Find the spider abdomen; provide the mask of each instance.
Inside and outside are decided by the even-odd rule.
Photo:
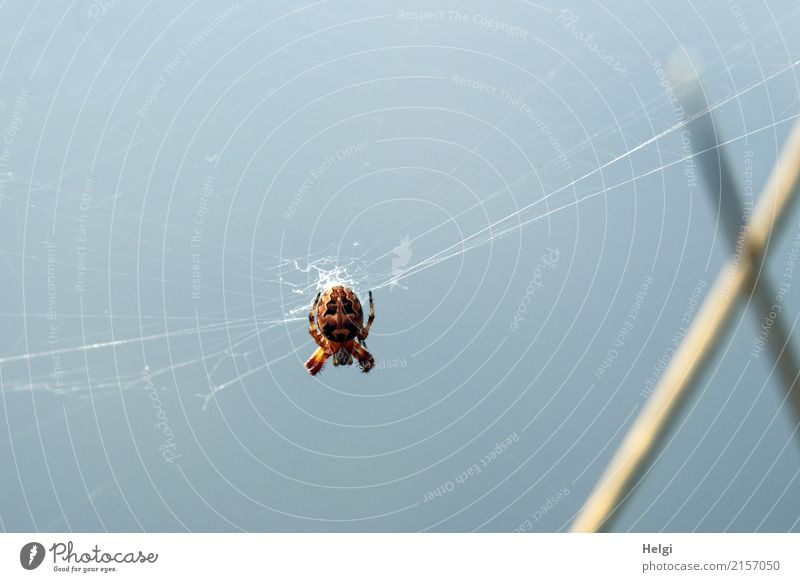
[[[327,289],[320,298],[317,308],[317,321],[319,328],[324,336],[331,341],[339,343],[350,341],[356,337],[363,324],[363,311],[360,301],[354,292],[347,287],[339,285]]]

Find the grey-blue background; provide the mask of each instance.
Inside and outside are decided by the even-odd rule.
[[[682,144],[681,118],[663,76],[673,53],[690,54],[702,72],[731,165],[750,203],[756,199],[799,110],[800,9],[794,1],[630,3],[353,2],[17,2],[0,3],[0,319],[0,527],[5,530],[552,531],[567,529],[646,397],[674,340],[730,253],[705,184]],[[752,311],[740,311],[714,362],[615,524],[615,530],[800,530],[800,446],[768,352],[754,353],[759,321]],[[379,366],[370,375],[330,366],[312,380],[302,364],[313,351],[305,317],[317,287],[338,280],[374,294],[377,316],[368,344]],[[781,280],[800,235],[800,213],[794,212],[770,248],[772,277]],[[800,281],[793,269],[782,315],[792,327],[800,314]]]

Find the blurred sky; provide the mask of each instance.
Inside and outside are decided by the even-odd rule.
[[[661,373],[664,361],[732,251],[685,135],[667,76],[672,55],[691,55],[702,77],[731,166],[747,203],[753,204],[799,111],[800,10],[795,2],[554,3],[424,2],[75,2],[67,3],[4,2],[0,11],[0,299],[0,528],[9,531],[558,531],[567,529]],[[715,358],[614,526],[619,531],[787,531],[800,529],[800,444],[768,351],[756,350],[761,325],[752,309],[739,311]],[[318,288],[337,281],[375,296],[376,321],[367,343],[378,365],[370,374],[329,366],[315,379],[302,366],[315,347],[307,331],[307,311]],[[800,317],[800,266],[786,272],[800,246],[800,214],[795,209],[770,247],[770,275],[791,285],[780,314],[791,328]]]

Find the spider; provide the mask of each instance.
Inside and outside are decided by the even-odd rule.
[[[355,357],[363,373],[369,372],[375,365],[373,357],[366,349],[365,341],[375,317],[372,293],[369,292],[370,313],[366,326],[363,325],[363,310],[357,295],[348,287],[337,285],[317,294],[309,314],[309,332],[319,347],[305,365],[312,376],[321,371],[327,359],[332,356],[334,365],[352,365]]]

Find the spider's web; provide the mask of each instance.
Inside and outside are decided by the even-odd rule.
[[[631,282],[621,292],[622,276],[651,263],[668,300],[678,280],[670,270],[684,263],[689,231],[663,225],[674,203],[666,200],[686,182],[674,181],[702,153],[681,149],[681,135],[687,124],[659,86],[640,96],[640,86],[608,74],[598,75],[592,90],[568,95],[569,107],[548,110],[548,127],[572,132],[560,152],[549,150],[541,131],[515,134],[521,110],[486,99],[453,114],[434,94],[430,106],[391,100],[407,83],[454,83],[418,58],[406,66],[391,50],[377,63],[403,72],[392,79],[376,82],[371,93],[385,108],[366,104],[361,112],[335,100],[380,77],[377,70],[362,75],[336,61],[371,49],[344,46],[339,58],[324,36],[338,27],[373,25],[395,18],[384,11],[329,14],[321,2],[300,33],[292,33],[292,14],[264,14],[264,23],[276,22],[267,53],[271,69],[253,60],[224,71],[167,73],[165,93],[149,105],[173,108],[164,120],[178,120],[185,109],[202,111],[192,127],[183,128],[188,143],[208,144],[198,136],[209,111],[224,110],[229,131],[217,141],[219,149],[190,152],[168,141],[171,128],[144,116],[130,127],[110,114],[90,157],[63,154],[51,173],[46,142],[63,135],[65,150],[73,149],[93,105],[112,110],[127,90],[139,101],[148,92],[129,88],[130,79],[52,100],[37,98],[36,83],[51,70],[46,45],[30,63],[17,58],[16,36],[5,41],[8,58],[0,69],[0,79],[22,72],[23,85],[32,87],[20,129],[31,128],[2,169],[5,237],[0,242],[7,279],[20,281],[19,292],[9,289],[2,315],[7,329],[0,366],[8,457],[13,462],[25,512],[9,515],[0,508],[0,528],[19,529],[514,529],[565,486],[574,495],[551,515],[546,527],[563,530],[600,462],[642,401],[634,397],[621,400],[614,430],[597,426],[598,440],[574,470],[559,469],[621,391],[626,375],[605,388],[591,375],[614,333],[599,335],[610,305],[580,341],[569,334],[587,324],[577,318],[556,325],[558,314],[581,312],[589,294],[564,295],[577,300],[569,311],[557,311],[556,296],[536,295],[545,332],[508,330],[521,296],[546,245],[559,245],[559,268],[544,267],[548,288],[562,287],[573,268],[581,271],[572,239],[599,214],[659,209],[645,200],[665,200],[659,225],[648,217],[659,242],[637,269],[628,269],[633,238],[614,253],[623,269],[603,297],[626,311]],[[744,144],[773,145],[760,161],[762,177],[773,163],[781,140],[798,116],[797,56],[775,30],[797,30],[798,10],[781,14],[704,63],[711,111],[726,121],[721,141],[735,151]],[[378,313],[370,348],[378,360],[376,385],[353,381],[326,369],[319,385],[305,378],[302,363],[314,348],[306,330],[309,305],[317,291],[337,282],[350,286],[362,297],[371,288]],[[300,163],[269,140],[287,115],[272,118],[273,127],[254,115],[259,100],[224,101],[229,86],[274,88],[303,78],[282,62],[304,65],[320,89],[296,109],[323,97],[355,119],[352,134],[369,147],[345,149],[357,139],[338,136],[338,150],[313,129],[279,147],[311,154]],[[242,17],[248,2],[228,13],[181,11],[187,25],[174,38],[177,46],[219,59],[255,30]],[[547,446],[524,448],[515,443],[484,467],[499,472],[483,481],[474,476],[453,480],[511,434],[571,434],[540,472],[529,462]],[[597,66],[574,41],[540,34],[560,57],[542,76],[551,79],[576,68],[575,87],[587,81],[580,69]],[[796,529],[797,523],[769,522],[796,487],[797,472],[780,475],[785,488],[754,518],[754,526]],[[715,225],[705,217],[676,211],[680,219],[705,224],[712,236],[701,239],[701,265],[689,278],[713,277]],[[227,446],[279,493],[268,495],[227,462]],[[629,385],[650,373],[650,364],[664,349],[630,349],[623,366],[646,362]],[[77,18],[75,55],[96,37],[103,23]],[[24,455],[42,458],[46,494],[31,488]],[[523,78],[520,100],[549,102],[542,81]],[[131,498],[134,485],[146,488],[164,511],[163,520]],[[258,151],[236,150],[237,133],[264,132]],[[422,172],[426,154],[434,177],[419,178],[414,192],[402,192],[404,179]],[[449,133],[431,121],[453,115],[470,131]],[[281,188],[294,187],[314,169],[309,189],[294,201]],[[505,45],[478,51],[492,64],[509,59]],[[453,49],[427,42],[412,43],[420,54],[443,54]],[[600,95],[613,102],[597,108],[600,122],[580,119]],[[168,88],[198,85],[216,100],[186,90],[169,102]],[[534,410],[564,401],[554,425]],[[57,462],[63,454],[77,467],[80,479],[67,486],[70,473]],[[433,115],[405,132],[403,115]],[[588,389],[576,398],[564,387],[567,377]],[[420,150],[398,166],[388,162],[395,152]],[[753,102],[776,108],[763,116],[745,112]],[[142,475],[132,476],[120,460],[130,454]],[[20,95],[2,95],[9,120]],[[49,495],[55,503],[43,514],[32,501]],[[654,310],[649,326],[660,330],[664,309]],[[671,244],[681,250],[677,266],[665,257]],[[293,430],[293,424],[321,427],[321,435]],[[293,414],[272,416],[271,408],[282,402]],[[768,453],[771,472],[786,449]],[[631,520],[633,528],[645,522],[649,506]],[[775,416],[761,424],[763,435],[775,430]],[[710,527],[742,527],[723,517]],[[573,414],[593,410],[576,429]],[[418,402],[406,399],[425,385],[427,392]],[[240,511],[251,506],[262,516],[260,521]],[[191,512],[175,490],[192,497]],[[556,348],[542,351],[539,333]],[[60,434],[66,449],[47,444]],[[547,394],[529,392],[530,386],[548,386]],[[708,513],[691,527],[708,527]],[[217,496],[229,494],[237,501],[229,505]],[[747,118],[736,128],[737,111]]]

